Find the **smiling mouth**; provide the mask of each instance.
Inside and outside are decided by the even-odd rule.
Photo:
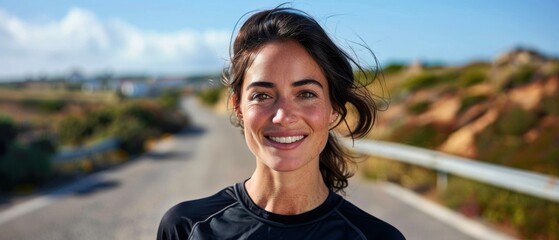
[[[296,136],[282,137],[269,137],[269,139],[275,142],[286,144],[293,143],[301,140],[305,137],[301,135],[300,136]]]

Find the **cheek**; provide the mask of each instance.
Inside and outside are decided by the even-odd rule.
[[[267,120],[267,119],[270,114],[266,109],[255,106],[248,106],[244,105],[247,106],[243,108],[243,118],[245,129],[249,131],[253,130],[253,128],[258,128],[264,124]]]
[[[328,110],[331,108],[326,107],[322,106],[324,107],[316,107],[308,109],[303,109],[304,115],[307,116],[308,121],[314,126],[315,130],[319,130],[321,129],[326,131],[326,133],[329,129],[330,122],[331,116],[331,111]]]

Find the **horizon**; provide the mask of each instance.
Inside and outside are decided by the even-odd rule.
[[[276,7],[281,1],[266,3],[251,1],[240,4],[222,1],[186,3],[174,0],[156,1],[124,1],[116,3],[109,1],[81,1],[78,5],[68,0],[47,1],[43,2],[27,0],[0,1],[0,82],[10,78],[36,78],[44,76],[63,76],[77,70],[86,75],[109,73],[116,75],[181,76],[219,73],[227,63],[229,44],[237,21],[248,11]],[[547,0],[535,3],[496,1],[492,2],[474,1],[450,4],[439,1],[420,3],[409,1],[400,1],[393,3],[358,1],[347,3],[314,0],[310,1],[295,1],[287,5],[307,12],[316,19],[342,48],[354,54],[368,66],[374,66],[373,57],[358,44],[362,43],[371,49],[383,67],[393,63],[410,64],[414,62],[459,66],[475,61],[492,61],[501,54],[520,48],[532,49],[547,57],[556,58],[559,54],[559,32],[551,30],[558,17],[554,14],[559,8],[559,3]]]
[[[69,68],[67,71],[58,73],[40,74],[33,76],[26,76],[6,77],[0,76],[0,83],[10,83],[26,81],[41,81],[66,80],[72,75],[77,73],[84,77],[83,81],[89,80],[109,75],[111,79],[134,78],[145,78],[149,79],[168,78],[195,78],[222,75],[222,68],[214,71],[182,73],[160,73],[130,72],[123,72],[101,71],[85,73],[79,69]],[[536,49],[526,48],[520,46],[498,54],[495,58],[486,60],[480,59],[473,59],[470,61],[457,64],[448,64],[438,61],[429,61],[413,60],[405,62],[406,61],[395,61],[379,64],[382,69],[390,65],[398,65],[409,66],[415,64],[419,64],[425,66],[459,67],[478,62],[482,62],[490,64],[499,57],[505,54],[520,50],[533,51],[550,60],[559,60],[559,56],[554,56],[541,52]]]

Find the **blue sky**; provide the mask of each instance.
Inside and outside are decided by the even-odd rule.
[[[0,0],[0,77],[51,75],[67,73],[74,69],[89,73],[108,71],[117,73],[184,74],[218,71],[224,66],[227,55],[229,40],[236,22],[245,12],[273,7],[285,1],[188,1],[184,0],[130,1],[85,0],[81,1],[57,0],[43,1],[21,0]],[[463,64],[473,60],[491,60],[503,52],[519,46],[534,48],[548,55],[559,56],[559,2],[550,0],[522,1],[480,1],[325,1],[312,0],[308,1],[293,1],[290,6],[303,10],[314,16],[341,45],[356,47],[356,51],[366,62],[371,59],[352,42],[363,40],[375,53],[382,64],[398,61],[408,62],[418,60],[451,64]]]

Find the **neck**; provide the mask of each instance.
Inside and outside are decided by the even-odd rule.
[[[266,211],[284,215],[294,215],[303,213],[311,210],[317,207],[324,202],[328,195],[329,191],[324,183],[318,168],[314,171],[279,172],[270,170],[262,170],[258,167],[252,176],[246,183],[247,192],[253,201],[260,207]]]

